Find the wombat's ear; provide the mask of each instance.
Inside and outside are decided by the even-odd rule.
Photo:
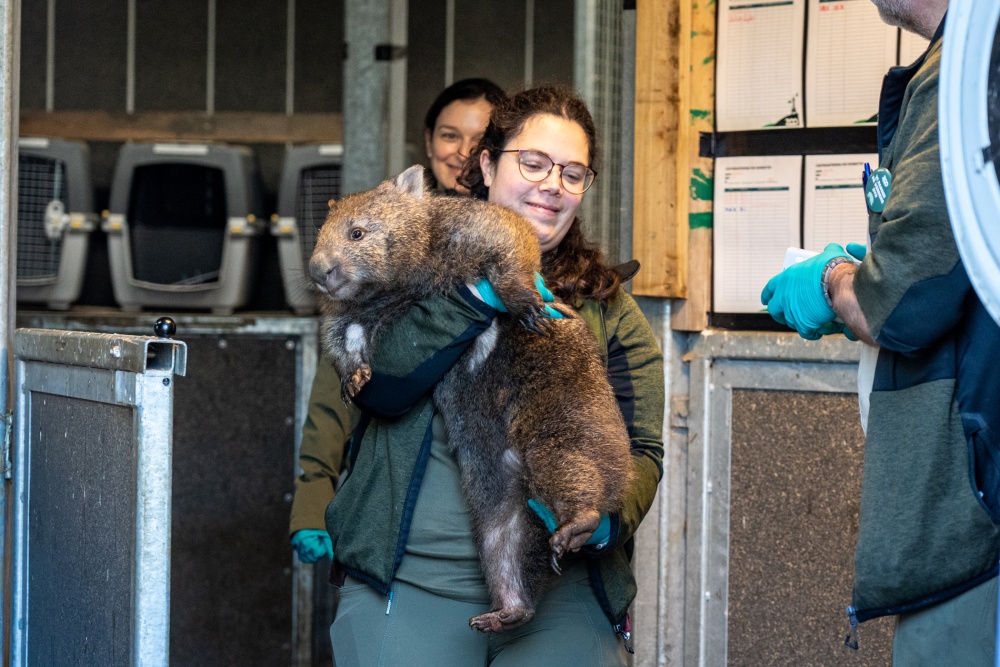
[[[425,185],[424,180],[424,168],[420,165],[414,165],[407,169],[398,176],[395,181],[396,186],[402,189],[415,198],[423,198]]]
[[[335,199],[332,199],[328,200],[328,208],[331,209],[332,209],[336,202],[336,200]]]

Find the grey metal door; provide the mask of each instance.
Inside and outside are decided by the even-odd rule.
[[[186,345],[180,341],[142,336],[22,329],[15,332],[15,433],[11,464],[14,488],[12,537],[11,656],[13,665],[164,666],[168,665],[172,408],[174,376],[186,373]]]

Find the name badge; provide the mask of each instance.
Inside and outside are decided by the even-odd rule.
[[[882,212],[884,209],[891,190],[892,175],[887,169],[879,168],[874,171],[867,180],[864,187],[867,204],[868,208],[873,212]]]

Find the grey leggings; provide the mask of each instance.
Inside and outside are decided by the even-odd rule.
[[[533,620],[517,629],[497,634],[481,634],[469,628],[468,618],[489,611],[489,605],[459,601],[436,595],[398,580],[392,584],[392,602],[363,583],[348,578],[341,590],[338,611],[330,631],[336,667],[454,666],[459,667],[544,667],[623,667],[627,664],[625,650],[598,602],[583,567],[567,569],[554,588],[545,593]]]

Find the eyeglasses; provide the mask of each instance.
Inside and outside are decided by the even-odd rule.
[[[500,151],[503,153],[517,153],[520,173],[527,180],[531,182],[541,182],[548,177],[555,166],[560,167],[560,183],[565,190],[573,194],[582,194],[589,189],[597,175],[595,171],[588,167],[578,163],[562,164],[556,163],[546,154],[538,151],[513,149]]]

